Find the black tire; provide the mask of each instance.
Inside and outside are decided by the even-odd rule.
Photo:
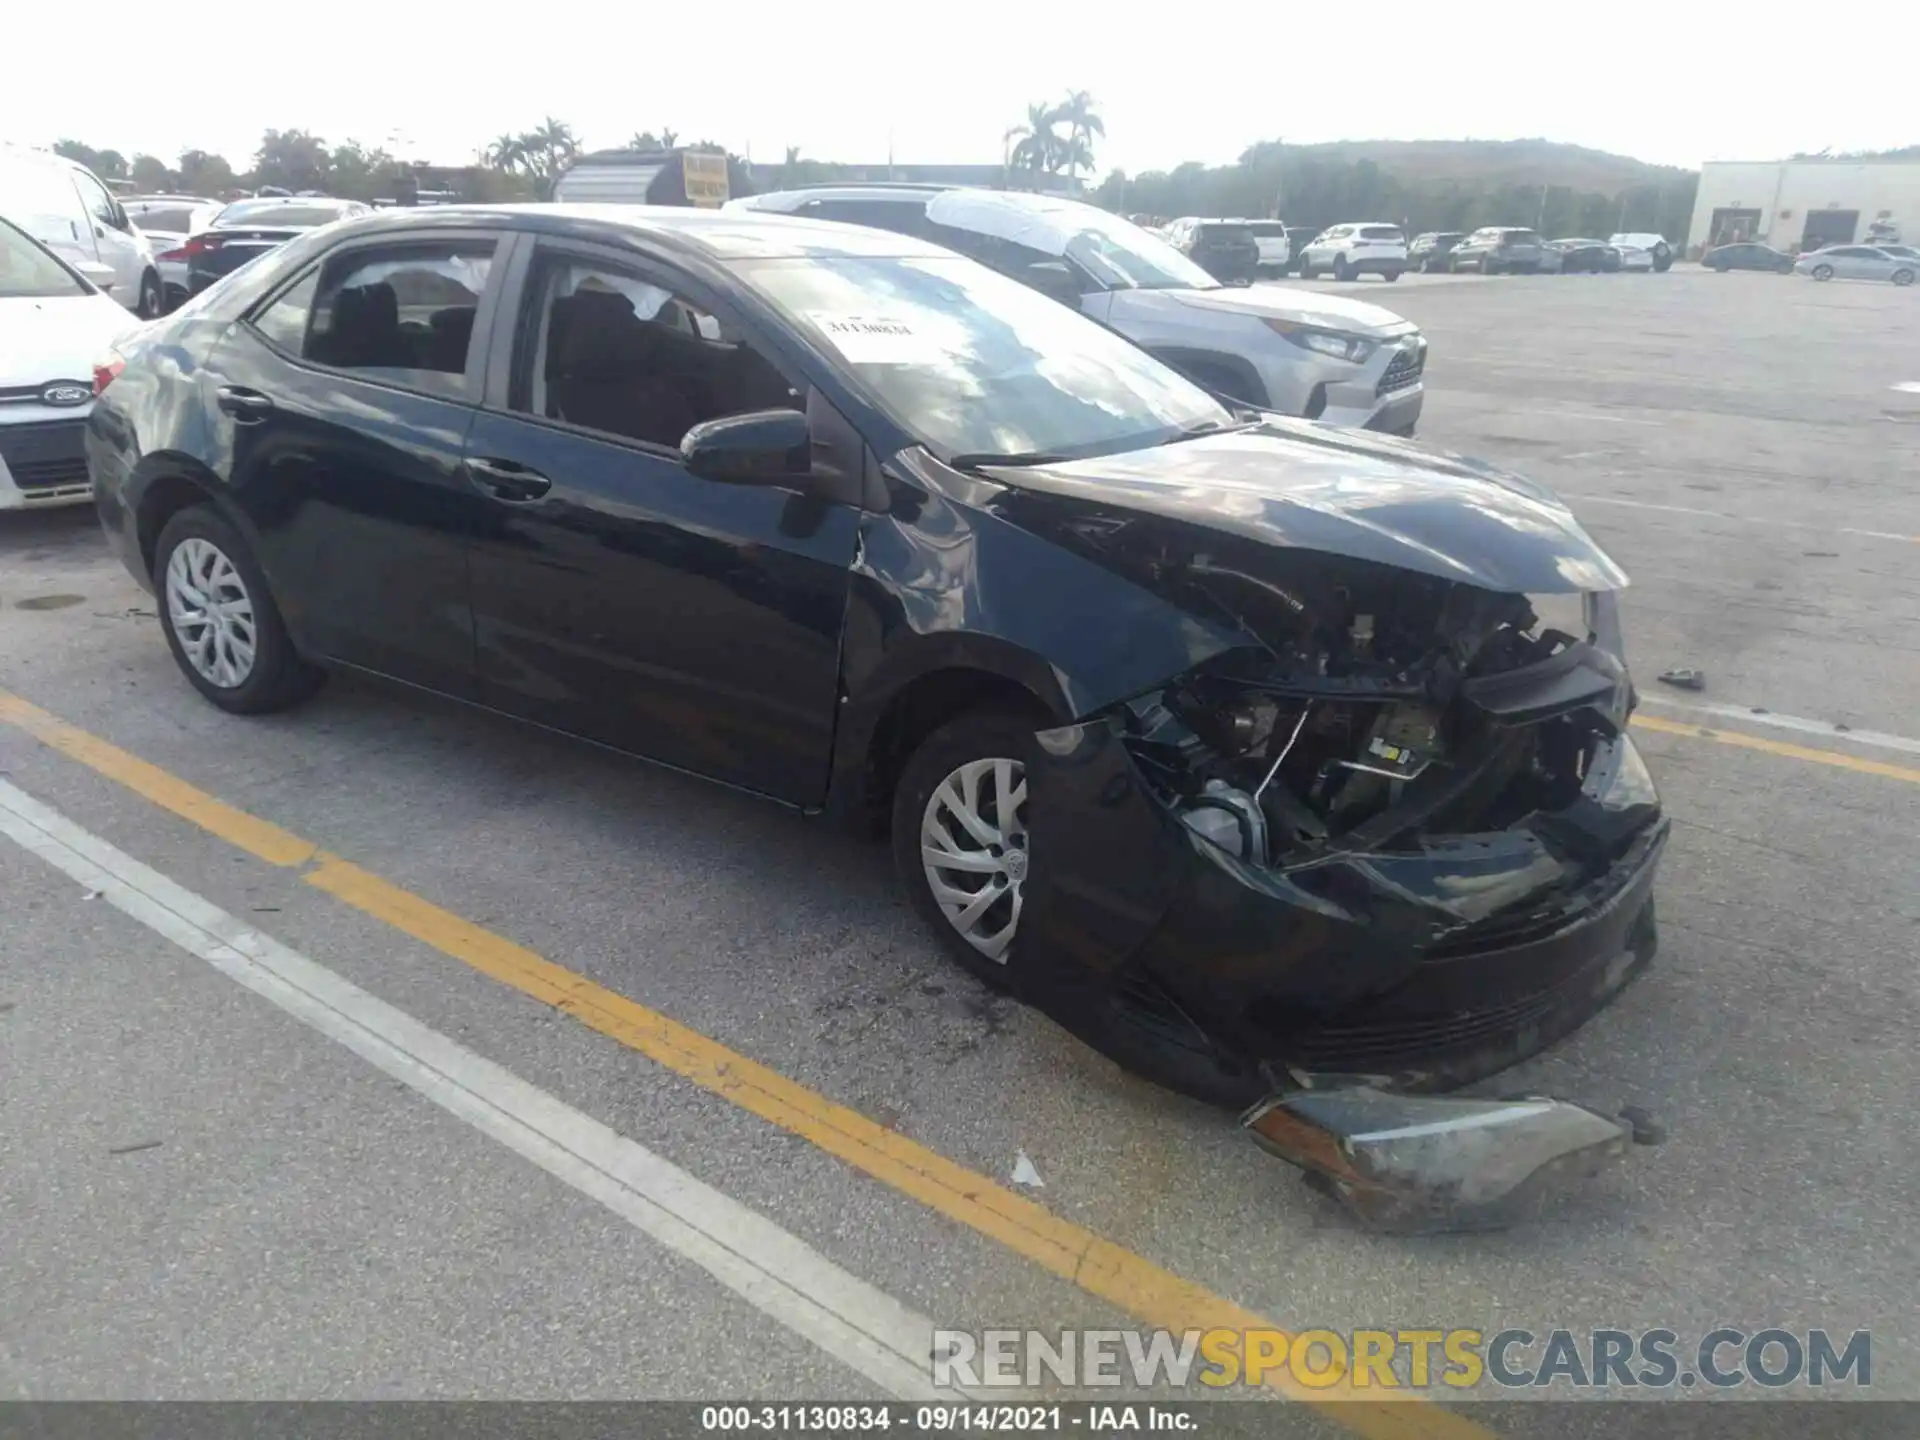
[[[933,894],[922,856],[921,833],[927,808],[936,790],[951,773],[976,760],[1003,758],[1016,760],[1029,771],[1036,748],[1035,730],[1044,723],[1036,715],[997,708],[967,712],[946,722],[927,736],[907,760],[894,791],[890,837],[897,873],[913,907],[933,930],[949,956],[963,968],[995,988],[1019,995],[1021,988],[1018,928],[1001,961],[993,960],[961,936]]]
[[[153,575],[161,628],[178,667],[195,689],[217,707],[234,714],[261,714],[288,708],[309,697],[323,681],[324,673],[301,658],[294,648],[265,577],[241,532],[211,505],[197,505],[179,511],[169,519],[156,542]],[[222,686],[200,672],[188,657],[170,614],[168,572],[175,550],[189,540],[205,541],[225,556],[237,574],[252,608],[254,655],[252,667],[238,685]]]
[[[1812,278],[1818,281],[1828,281],[1833,278],[1834,272],[1831,265],[1823,263],[1814,267],[1811,271]]]
[[[1354,271],[1344,255],[1336,255],[1333,268],[1333,276],[1338,281],[1351,281],[1354,277]]]
[[[1893,284],[1897,286],[1909,286],[1914,282],[1915,276],[1914,269],[1904,267],[1895,270],[1890,278]]]
[[[156,272],[149,270],[143,274],[139,293],[137,315],[144,320],[156,319],[165,312],[164,293],[160,279]]]
[[[1396,268],[1389,268],[1382,272],[1384,279],[1389,283],[1397,282],[1401,275],[1402,271]]]
[[[1483,276],[1491,277],[1499,273],[1498,266],[1491,256],[1485,256],[1480,263],[1480,270]]]
[[[1726,262],[1716,262],[1711,267],[1716,273],[1723,274],[1728,273],[1731,267]]]

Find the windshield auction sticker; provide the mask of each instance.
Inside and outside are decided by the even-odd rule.
[[[934,364],[944,358],[946,351],[934,338],[906,317],[825,312],[811,312],[808,318],[836,347],[849,362],[857,364]]]

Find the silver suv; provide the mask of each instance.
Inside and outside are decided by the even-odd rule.
[[[1225,286],[1164,241],[1114,214],[1063,197],[961,188],[865,184],[792,190],[731,200],[726,208],[765,210],[870,226],[932,240],[1053,295],[1118,332],[1218,394],[1286,414],[1410,437],[1421,413],[1427,342],[1415,325],[1382,308],[1340,296],[1270,285]]]

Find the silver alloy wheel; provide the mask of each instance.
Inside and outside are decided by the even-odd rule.
[[[933,791],[922,814],[921,839],[924,870],[929,887],[944,916],[966,942],[986,957],[1004,965],[1020,919],[1023,886],[1028,872],[1028,838],[1025,813],[1027,786],[1021,762],[1007,758],[982,758],[952,770]]]
[[[208,682],[225,690],[244,685],[254,666],[257,640],[253,608],[243,580],[230,559],[212,542],[192,536],[175,547],[168,561],[165,590],[169,623],[192,667]]]

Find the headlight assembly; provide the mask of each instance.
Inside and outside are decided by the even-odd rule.
[[[1377,347],[1377,342],[1369,338],[1268,316],[1264,323],[1295,344],[1312,351],[1357,364],[1369,358]]]

